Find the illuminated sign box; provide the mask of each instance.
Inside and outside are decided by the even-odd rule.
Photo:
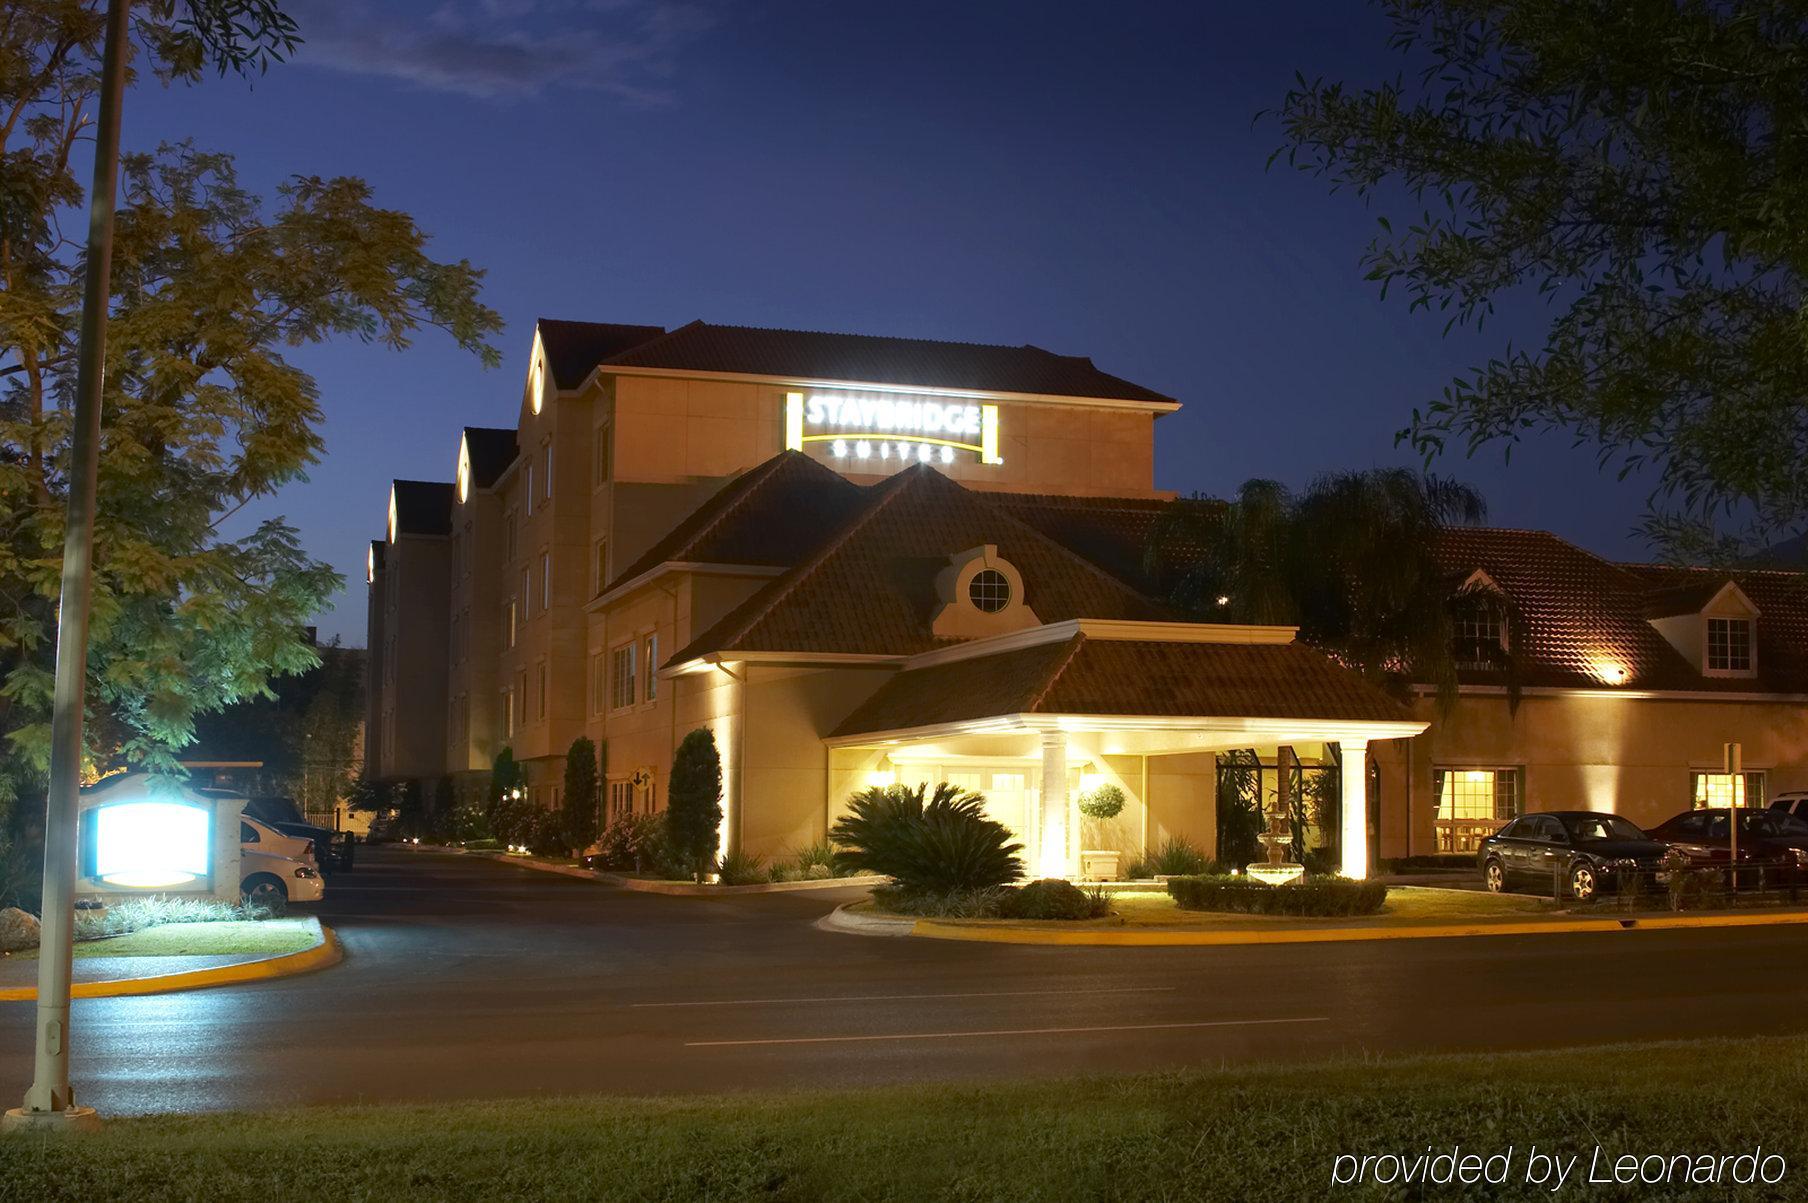
[[[991,404],[885,395],[827,392],[809,393],[786,393],[786,449],[802,451],[810,443],[825,444],[831,456],[842,459],[951,464],[959,453],[970,453],[983,465],[1000,465],[998,406]]]
[[[136,772],[109,778],[84,791],[78,807],[78,893],[105,897],[147,893],[236,897],[239,889],[239,817],[247,799],[219,791],[190,789]]]

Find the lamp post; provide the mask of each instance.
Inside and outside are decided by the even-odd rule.
[[[69,1079],[69,1039],[77,805],[82,763],[84,713],[102,391],[120,127],[130,0],[109,0],[95,137],[88,248],[78,352],[55,675],[50,768],[47,793],[34,1077],[21,1106],[0,1117],[0,1130],[84,1129],[99,1123],[94,1108],[76,1105]]]

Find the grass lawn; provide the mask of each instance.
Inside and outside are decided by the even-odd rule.
[[[943,1086],[665,1100],[583,1099],[459,1105],[325,1108],[258,1114],[112,1120],[93,1137],[15,1140],[0,1158],[0,1200],[482,1199],[1064,1200],[1069,1199],[1262,1200],[1407,1197],[1397,1188],[1331,1186],[1337,1155],[1440,1152],[1512,1153],[1506,1185],[1475,1189],[1472,1197],[1549,1199],[1550,1187],[1524,1181],[1529,1152],[1581,1155],[1561,1198],[1688,1198],[1690,1189],[1582,1185],[1592,1154],[1739,1154],[1758,1144],[1791,1158],[1786,1178],[1771,1188],[1695,1187],[1713,1198],[1802,1198],[1808,1165],[1794,1165],[1808,1121],[1808,1038],[1623,1046],[1587,1053],[1584,1073],[1574,1052],[1486,1055],[1272,1067],[982,1086]],[[1458,1198],[1459,1189],[1434,1189],[1411,1197]]]
[[[272,956],[302,951],[317,943],[316,924],[309,917],[252,921],[166,924],[107,939],[76,942],[73,949],[75,958],[122,956],[156,957],[255,953]],[[35,948],[13,955],[26,959],[36,959]]]

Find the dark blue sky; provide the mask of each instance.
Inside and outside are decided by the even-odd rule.
[[[167,91],[143,85],[127,101],[126,146],[179,137],[237,154],[245,181],[266,191],[287,174],[358,175],[434,235],[434,252],[487,268],[486,301],[507,319],[504,368],[490,373],[430,331],[405,355],[346,342],[296,355],[319,379],[328,416],[326,460],[275,504],[351,583],[322,630],[363,643],[363,545],[380,532],[391,477],[450,478],[460,425],[512,422],[535,316],[679,325],[689,319],[1043,346],[1178,396],[1187,408],[1157,424],[1159,485],[1223,495],[1253,475],[1302,484],[1323,470],[1412,462],[1393,434],[1450,376],[1538,327],[1538,312],[1506,316],[1482,335],[1441,336],[1441,322],[1380,298],[1357,265],[1378,211],[1265,160],[1280,134],[1255,114],[1278,103],[1296,70],[1366,82],[1397,70],[1380,14],[1355,0],[1180,4],[731,2],[638,0],[294,0],[308,48],[249,87],[231,78]],[[1629,532],[1644,498],[1560,438],[1435,467],[1481,486],[1496,524],[1548,527],[1606,555],[1642,556]]]

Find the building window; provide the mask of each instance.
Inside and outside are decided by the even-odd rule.
[[[1001,571],[987,568],[980,571],[973,576],[968,586],[969,598],[976,609],[988,614],[1001,612],[1010,604],[1011,592],[1009,581]]]
[[[505,516],[504,537],[504,562],[509,562],[515,559],[517,552],[517,542],[518,520],[517,512],[512,509]]]
[[[455,613],[451,616],[450,625],[450,661],[456,664],[460,658],[459,621],[459,615]]]
[[[524,488],[526,512],[530,517],[534,511],[534,504],[536,497],[534,489],[534,464],[530,461],[524,466]]]
[[[1739,673],[1752,671],[1752,622],[1748,619],[1708,618],[1707,623],[1707,666],[1710,671]]]
[[[516,732],[514,703],[512,691],[504,689],[501,694],[501,700],[505,738],[512,738]]]
[[[1453,631],[1452,654],[1459,667],[1472,668],[1493,668],[1499,666],[1505,646],[1503,616],[1499,605],[1491,600],[1468,600],[1458,604],[1453,615]]]
[[[652,702],[657,698],[658,637],[656,632],[647,636],[644,643],[645,683],[645,701]]]
[[[548,695],[548,669],[545,662],[541,662],[536,667],[536,717],[541,720],[546,719]]]
[[[1731,775],[1721,772],[1691,772],[1691,799],[1694,808],[1722,808],[1731,806],[1762,807],[1766,805],[1766,773],[1760,770]]]
[[[543,551],[540,558],[541,592],[542,614],[551,608],[550,552]]]
[[[597,428],[595,435],[595,447],[593,473],[593,487],[602,485],[611,479],[612,465],[612,424],[606,423]]]
[[[521,574],[518,596],[520,601],[521,620],[524,624],[532,615],[532,574],[530,569],[524,568]]]
[[[516,646],[519,623],[519,604],[517,599],[511,598],[505,605],[503,609],[503,641],[506,648],[512,648]]]
[[[608,788],[608,803],[610,818],[617,818],[629,815],[633,810],[633,783],[628,779],[610,780]]]
[[[1433,769],[1434,823],[1439,851],[1449,853],[1474,852],[1480,840],[1520,813],[1523,771],[1516,768],[1487,768],[1452,767]]]
[[[517,672],[514,692],[517,708],[516,727],[525,727],[527,719],[527,704],[528,700],[526,671]]]
[[[543,463],[541,477],[542,496],[544,500],[550,500],[552,495],[553,449],[550,442],[545,446],[543,453]]]
[[[601,713],[606,709],[607,689],[608,682],[605,673],[606,656],[598,651],[591,656],[590,687],[590,710],[593,715]]]
[[[636,700],[636,644],[628,643],[613,650],[611,660],[611,681],[610,708],[618,710],[633,706]]]
[[[594,546],[595,595],[600,595],[604,590],[608,582],[607,539],[598,539]]]

